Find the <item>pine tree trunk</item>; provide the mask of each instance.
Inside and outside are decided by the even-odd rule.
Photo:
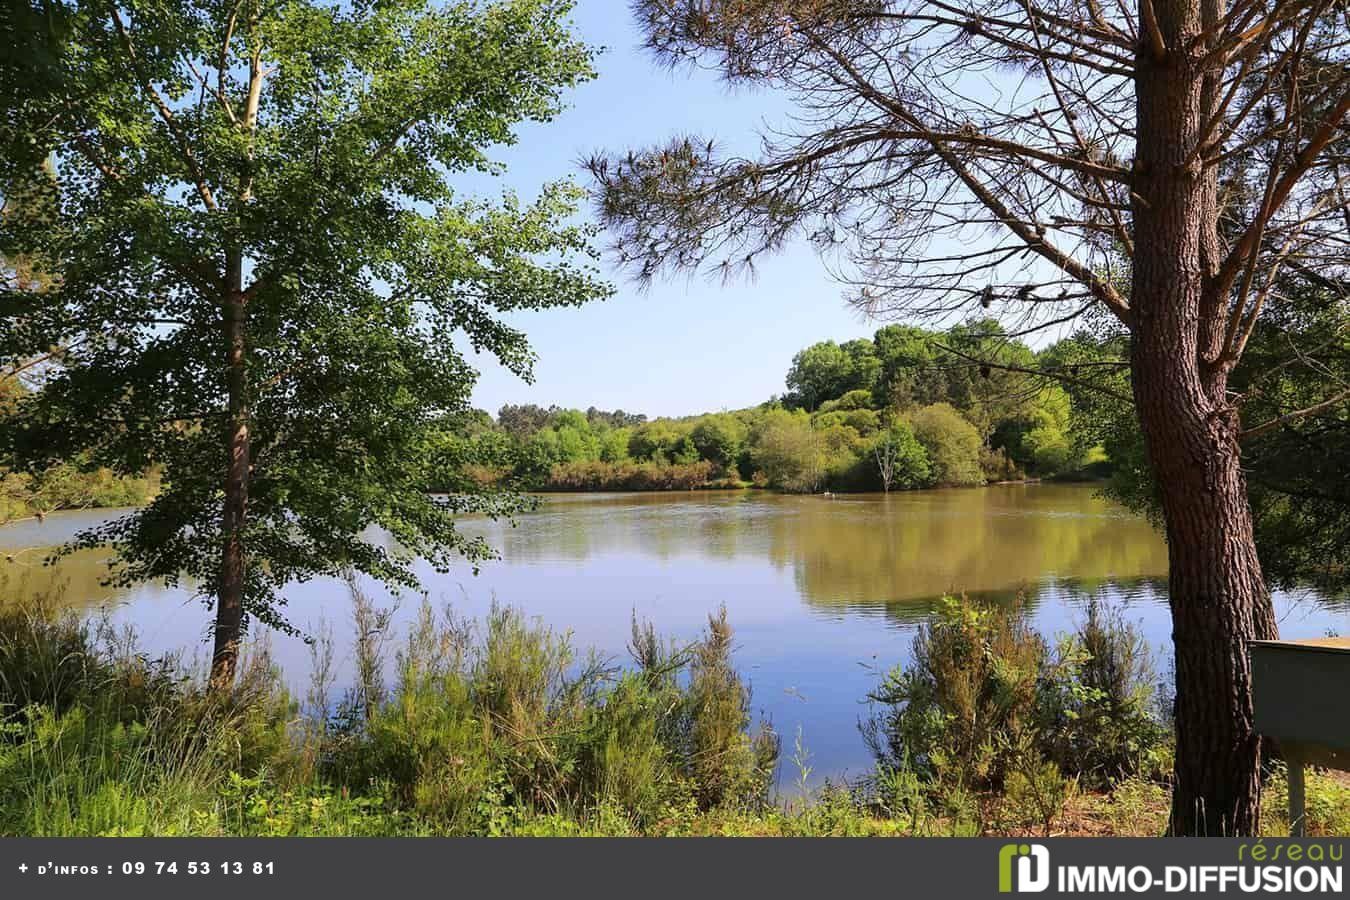
[[[1170,833],[1194,835],[1251,835],[1258,828],[1260,742],[1253,729],[1248,641],[1276,636],[1276,622],[1257,556],[1238,441],[1239,420],[1226,395],[1229,364],[1217,362],[1228,298],[1214,295],[1210,284],[1219,252],[1215,174],[1189,161],[1189,152],[1200,135],[1213,92],[1197,65],[1203,46],[1187,52],[1201,28],[1202,4],[1184,1],[1157,4],[1169,52],[1161,62],[1145,47],[1138,56],[1137,169],[1140,179],[1134,214],[1136,244],[1131,301],[1133,309],[1132,366],[1135,400],[1152,470],[1161,496],[1169,553],[1169,591],[1175,652],[1177,749]]]
[[[213,691],[228,691],[234,683],[241,643],[246,566],[243,532],[246,522],[251,464],[249,413],[246,395],[245,344],[245,306],[240,265],[232,261],[229,289],[223,305],[228,403],[228,413],[225,437],[228,461],[222,517],[222,552],[218,589],[214,647],[210,680]]]

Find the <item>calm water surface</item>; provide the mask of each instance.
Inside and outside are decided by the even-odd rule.
[[[695,637],[711,611],[725,603],[737,636],[737,664],[753,684],[755,708],[770,718],[789,752],[799,731],[816,777],[863,773],[870,764],[856,724],[868,712],[863,698],[885,669],[905,660],[914,630],[945,591],[1010,598],[1023,591],[1038,627],[1048,635],[1074,627],[1092,595],[1118,603],[1158,649],[1160,671],[1167,666],[1166,548],[1148,523],[1102,500],[1089,485],[1016,485],[971,489],[823,498],[748,492],[657,494],[553,495],[543,499],[541,508],[510,523],[467,518],[463,530],[485,536],[502,558],[448,575],[422,572],[431,601],[451,603],[459,614],[481,616],[495,598],[574,634],[574,643],[624,660],[632,613],[652,621],[665,635]],[[61,514],[0,529],[0,583],[9,597],[59,588],[67,599],[137,628],[143,646],[155,652],[182,649],[204,658],[208,616],[190,587],[171,590],[152,585],[121,591],[100,586],[107,553],[87,550],[50,568],[41,564],[47,549],[110,515],[101,511]],[[342,669],[349,667],[350,604],[344,584],[322,580],[288,587],[286,616],[303,631],[328,621],[336,634]],[[1275,597],[1284,638],[1350,633],[1350,612],[1306,592]],[[303,685],[310,660],[302,641],[275,635],[271,649],[291,680]],[[406,622],[419,602],[415,597],[394,598],[373,585],[370,591]]]

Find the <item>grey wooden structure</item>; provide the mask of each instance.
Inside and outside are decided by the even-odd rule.
[[[1304,766],[1311,765],[1350,770],[1350,638],[1328,638],[1298,641],[1255,641],[1250,644],[1256,731],[1277,740],[1287,762],[1290,830],[1293,837],[1306,835],[1305,816]]]

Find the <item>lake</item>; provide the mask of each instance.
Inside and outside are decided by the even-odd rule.
[[[481,616],[495,599],[573,633],[575,643],[623,660],[634,611],[667,635],[691,639],[718,605],[725,604],[736,633],[736,662],[753,686],[755,708],[771,719],[789,758],[798,733],[810,756],[813,778],[863,774],[871,765],[856,724],[867,712],[865,696],[886,669],[906,659],[914,631],[944,591],[1009,599],[1023,591],[1035,623],[1047,636],[1073,628],[1093,595],[1120,605],[1156,648],[1159,674],[1167,673],[1166,547],[1149,523],[1102,499],[1091,485],[1027,484],[875,495],[795,496],[758,491],[545,496],[538,510],[509,523],[466,517],[463,530],[486,537],[502,558],[446,575],[422,572],[431,601],[451,603],[460,615]],[[135,627],[144,648],[157,652],[182,649],[206,659],[207,613],[187,588],[168,590],[154,584],[120,591],[100,586],[107,553],[86,550],[51,567],[41,565],[48,549],[117,512],[66,512],[0,529],[0,584],[9,598],[60,587],[66,600]],[[322,580],[288,587],[286,617],[304,631],[326,620],[335,630],[341,668],[349,668],[350,602],[342,582]],[[1350,611],[1305,591],[1275,596],[1282,637],[1350,634]],[[272,652],[291,680],[303,689],[310,653],[299,639],[273,636]],[[385,604],[399,603],[397,621],[407,622],[420,600],[371,590]],[[790,783],[797,775],[789,763],[781,778]]]

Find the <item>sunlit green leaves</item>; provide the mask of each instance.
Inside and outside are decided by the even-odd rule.
[[[453,529],[457,512],[509,513],[519,502],[506,493],[483,494],[447,468],[464,461],[449,451],[476,375],[457,348],[467,343],[527,377],[533,357],[524,336],[505,316],[519,310],[579,304],[608,294],[595,269],[590,231],[572,221],[580,192],[570,184],[545,186],[534,201],[457,197],[456,175],[495,168],[494,150],[513,141],[518,124],[556,116],[570,87],[591,76],[592,51],[570,35],[568,0],[357,3],[141,0],[118,7],[73,2],[26,18],[34,54],[1,66],[7,162],[25,140],[56,160],[56,213],[40,227],[0,220],[0,253],[22,248],[51,261],[58,283],[38,296],[5,290],[0,352],[12,359],[59,341],[73,345],[61,367],[0,426],[0,438],[17,461],[34,467],[78,454],[122,473],[162,465],[165,488],[144,511],[80,539],[117,544],[120,580],[188,578],[210,599],[219,565],[221,501],[226,468],[223,303],[232,259],[241,259],[246,296],[247,382],[253,448],[247,548],[249,614],[280,626],[277,589],[285,583],[356,568],[393,584],[412,586],[414,557],[440,568],[490,552]],[[38,71],[49,91],[27,90],[22,73]],[[463,488],[448,498],[427,495],[432,485]],[[257,118],[250,116],[250,86],[258,89]],[[4,171],[7,194],[16,172]]]

